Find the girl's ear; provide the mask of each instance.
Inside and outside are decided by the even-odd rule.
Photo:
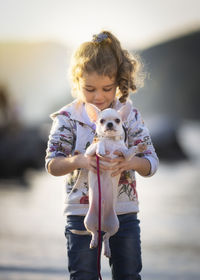
[[[118,112],[120,115],[122,119],[122,121],[123,121],[127,120],[128,116],[130,113],[132,109],[132,103],[129,99],[118,111]]]
[[[85,106],[86,111],[89,117],[91,122],[96,122],[96,121],[98,118],[98,116],[101,111],[101,110],[96,107],[95,105],[88,103],[86,103]]]

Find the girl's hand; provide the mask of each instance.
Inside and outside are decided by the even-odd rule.
[[[116,176],[127,170],[131,170],[131,169],[136,171],[142,176],[146,176],[150,174],[151,166],[151,165],[148,159],[144,158],[140,158],[136,156],[134,156],[130,159],[128,160],[124,158],[123,154],[119,151],[116,151],[113,153],[119,156],[113,159],[112,159],[106,156],[100,156],[99,154],[100,162],[99,166],[100,168],[100,173],[102,173],[107,170],[112,170],[111,176]],[[97,173],[97,164],[96,155],[92,156],[86,156],[83,154],[78,154],[76,159],[77,165],[76,163],[77,168],[85,168],[92,171],[92,172]],[[104,165],[103,162],[112,163],[109,165]],[[108,156],[109,152],[107,152]]]
[[[126,159],[120,151],[115,151],[114,154],[118,156],[119,157],[117,157],[113,159],[112,160],[113,163],[116,163],[116,165],[112,167],[113,173],[112,171],[111,176],[116,176],[122,173],[123,171],[132,169],[132,159],[134,158],[132,158],[128,160]]]
[[[83,154],[79,154],[78,157],[77,161],[79,161],[79,166],[80,168],[84,168],[91,171],[95,173],[97,173],[97,160],[96,155],[90,156],[86,156]],[[106,170],[108,170],[108,166],[106,166],[102,163],[101,163],[102,161],[106,162],[110,162],[110,159],[99,155],[98,156],[101,161],[99,162],[100,172],[101,173],[105,171]],[[107,154],[109,154],[108,152]]]
[[[145,176],[150,175],[151,165],[148,159],[144,158],[140,158],[136,156],[133,156],[130,160],[126,159],[120,151],[115,151],[114,154],[119,156],[111,160],[114,164],[115,161],[116,165],[111,169],[113,169],[113,173],[112,171],[111,176],[116,176],[127,170],[132,170],[130,169],[137,171],[140,175]]]

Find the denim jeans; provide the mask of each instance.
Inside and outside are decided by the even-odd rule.
[[[112,276],[113,280],[141,280],[140,272],[142,268],[141,254],[140,233],[139,221],[137,218],[137,214],[131,213],[122,215],[118,215],[120,226],[118,232],[110,238],[111,257],[109,260],[109,264],[111,268]],[[80,235],[72,233],[70,230],[74,229],[79,230],[86,230],[84,226],[84,216],[68,216],[65,231],[65,235],[67,239],[68,261],[68,268],[70,275],[70,280],[98,280],[97,263],[97,258],[98,248],[90,249],[89,246],[91,239],[91,235]]]

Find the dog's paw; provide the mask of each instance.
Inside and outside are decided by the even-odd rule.
[[[124,156],[126,160],[130,160],[136,153],[136,147],[134,150],[133,146],[131,149],[123,151],[123,156]]]
[[[98,245],[98,240],[96,239],[92,239],[90,243],[90,249],[93,249],[97,247]]]
[[[112,257],[111,256],[111,251],[109,245],[109,243],[108,242],[104,242],[104,255],[108,258]]]
[[[106,232],[103,238],[104,253],[105,256],[109,258],[111,257],[111,252],[109,244],[110,233]]]
[[[106,154],[106,153],[105,149],[97,149],[96,153],[101,156],[105,156]]]
[[[100,142],[97,143],[96,153],[102,156],[105,156],[106,154],[106,152],[104,144],[100,141]]]
[[[138,151],[140,152],[144,152],[147,148],[147,144],[145,143],[139,143],[137,146]]]
[[[107,153],[99,153],[98,151],[97,155],[101,157],[103,157],[107,155]]]
[[[98,245],[98,234],[95,230],[95,232],[91,232],[92,236],[92,238],[90,244],[90,249],[96,248]]]

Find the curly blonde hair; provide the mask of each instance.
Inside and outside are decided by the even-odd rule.
[[[70,71],[71,78],[72,84],[72,90],[73,96],[77,91],[77,87],[79,82],[79,78],[83,77],[83,73],[89,73],[96,72],[97,74],[107,76],[111,78],[115,77],[117,84],[117,95],[121,103],[126,102],[130,91],[134,93],[139,87],[143,86],[143,82],[145,77],[144,73],[142,71],[142,64],[140,59],[138,56],[130,54],[126,49],[122,49],[121,45],[119,41],[111,32],[107,31],[101,31],[98,35],[94,35],[92,41],[81,44],[72,57]]]

